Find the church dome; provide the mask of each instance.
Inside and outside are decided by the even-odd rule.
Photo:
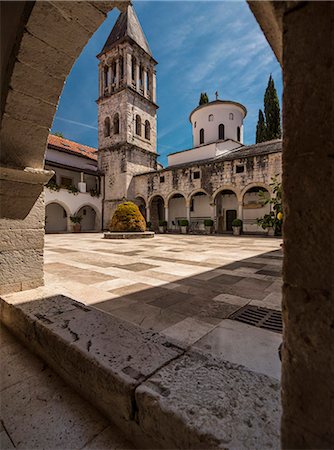
[[[193,143],[194,147],[219,141],[230,139],[238,142],[243,143],[243,120],[247,113],[247,109],[241,104],[237,102],[225,100],[217,100],[200,105],[191,112],[189,119],[192,125],[193,139]]]

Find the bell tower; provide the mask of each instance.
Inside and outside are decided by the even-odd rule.
[[[96,56],[99,60],[98,73],[99,84],[98,113],[98,158],[99,168],[104,177],[104,219],[103,227],[107,228],[116,207],[124,198],[134,199],[135,194],[131,189],[133,175],[157,169],[156,136],[156,75],[155,67],[157,63],[153,57],[147,41],[132,5],[128,5],[118,18],[101,52]]]

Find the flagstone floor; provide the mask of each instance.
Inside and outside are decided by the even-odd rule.
[[[45,291],[63,294],[144,328],[165,334],[185,346],[192,346],[199,351],[208,352],[228,360],[245,365],[252,369],[279,378],[280,374],[280,364],[277,354],[277,348],[282,340],[280,334],[254,327],[228,319],[234,312],[247,304],[281,310],[281,271],[282,259],[281,240],[276,238],[241,236],[156,235],[152,240],[104,240],[102,234],[55,234],[46,236],[45,257]]]

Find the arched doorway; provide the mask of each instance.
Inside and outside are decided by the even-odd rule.
[[[169,223],[174,230],[179,229],[178,222],[179,220],[183,219],[187,219],[187,214],[186,201],[185,197],[181,194],[179,193],[175,193],[169,198],[168,205],[169,219]]]
[[[97,226],[97,215],[95,209],[88,205],[85,206],[81,207],[76,214],[77,216],[81,216],[82,217],[81,226],[81,230],[82,232],[89,231],[97,231],[98,227]]]
[[[256,224],[256,219],[262,217],[266,214],[270,214],[270,204],[264,205],[261,201],[259,196],[259,192],[261,191],[265,192],[266,197],[270,198],[270,194],[267,188],[259,186],[254,186],[245,191],[243,198],[243,228],[244,232],[253,233],[262,233],[265,231]]]
[[[165,215],[164,200],[162,196],[158,195],[156,195],[151,199],[150,204],[150,221],[154,230],[158,230],[159,224],[159,222],[165,220]]]
[[[202,191],[199,191],[190,196],[190,215],[191,229],[195,231],[204,231],[204,219],[211,219],[213,216],[213,209],[210,203],[210,198],[206,192]]]
[[[51,203],[46,206],[45,227],[45,233],[59,233],[68,231],[68,214],[64,208],[64,207],[57,203]]]
[[[228,232],[232,232],[232,223],[235,218],[237,218],[238,212],[238,202],[237,197],[234,191],[228,189],[224,189],[217,194],[215,198],[217,223],[216,224],[218,234],[219,233]]]
[[[138,207],[145,220],[146,221],[147,221],[146,208],[146,203],[143,197],[139,196],[138,195],[135,199],[135,203]]]

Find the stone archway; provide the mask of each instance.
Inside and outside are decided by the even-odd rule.
[[[154,195],[150,200],[150,221],[152,225],[153,230],[158,230],[159,226],[159,222],[160,222],[165,220],[165,207],[164,209],[165,203],[163,197],[160,195]]]
[[[98,216],[96,210],[92,206],[88,205],[84,205],[77,211],[76,215],[82,217],[81,226],[81,232],[90,231],[98,231]]]
[[[187,203],[186,198],[183,194],[176,192],[178,193],[172,193],[168,198],[168,211],[169,223],[173,231],[179,229],[178,221],[182,219],[190,219],[189,214],[189,207],[187,207]]]
[[[68,211],[60,204],[56,202],[53,202],[46,205],[45,220],[45,233],[56,233],[67,232],[68,230],[69,211]]]
[[[214,215],[213,209],[210,197],[204,190],[198,190],[190,194],[189,198],[190,218],[190,222],[191,230],[196,231],[204,231],[204,219],[213,219]]]
[[[251,186],[253,187],[246,188],[243,192],[243,201],[242,205],[243,211],[243,231],[246,233],[262,233],[265,231],[256,224],[256,219],[262,217],[267,214],[270,214],[271,209],[269,204],[263,205],[260,200],[259,194],[260,190],[266,193],[266,197],[270,198],[269,188],[265,188],[262,186]]]
[[[141,196],[137,195],[134,202],[139,208],[139,209],[145,220],[146,221],[147,221],[146,204],[146,203],[145,199]]]
[[[236,193],[230,189],[223,189],[217,193],[215,197],[216,218],[216,228],[218,233],[228,232],[232,232],[232,221],[240,215],[238,211],[238,201]]]

